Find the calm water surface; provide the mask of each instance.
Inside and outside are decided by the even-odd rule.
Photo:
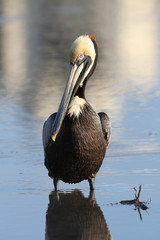
[[[1,193],[0,202],[1,209],[0,224],[0,235],[2,240],[14,239],[18,240],[39,239],[119,239],[158,239],[160,234],[159,222],[160,218],[160,109],[160,67],[160,3],[156,0],[129,1],[125,0],[117,1],[101,0],[83,1],[15,0],[0,0],[0,160],[0,189]],[[69,62],[69,49],[73,40],[79,35],[87,32],[95,35],[99,44],[99,60],[95,73],[89,81],[87,86],[86,93],[87,98],[96,111],[104,111],[108,113],[112,121],[112,139],[102,166],[97,176],[95,194],[90,195],[87,181],[72,185],[60,183],[60,192],[58,196],[54,195],[52,182],[47,175],[47,171],[43,165],[43,154],[41,140],[41,133],[44,120],[53,112],[57,110],[68,74]],[[129,200],[134,199],[134,187],[138,188],[141,183],[142,187],[140,200],[149,202],[147,211],[135,209],[134,205],[129,206],[120,204],[120,200]]]

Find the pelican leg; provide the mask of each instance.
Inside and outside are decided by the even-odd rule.
[[[88,180],[90,188],[90,192],[91,191],[95,189],[95,178],[92,178],[88,179]]]
[[[59,189],[59,178],[58,177],[54,177],[53,182],[55,190],[56,193]]]
[[[90,201],[95,201],[96,200],[95,197],[95,191],[94,190],[90,190],[90,192],[88,198]]]

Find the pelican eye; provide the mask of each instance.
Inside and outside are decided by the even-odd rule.
[[[84,58],[85,54],[84,53],[80,53],[77,58],[78,60],[82,60]]]

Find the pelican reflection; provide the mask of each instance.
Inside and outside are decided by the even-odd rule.
[[[57,239],[59,240],[66,239],[101,240],[103,239],[108,240],[112,239],[110,232],[105,220],[103,213],[97,203],[94,196],[94,192],[91,192],[88,198],[84,197],[81,191],[77,190],[72,191],[74,192],[66,193],[61,192],[59,193],[52,192],[49,196],[49,202],[48,209],[46,215],[46,227],[45,240]]]

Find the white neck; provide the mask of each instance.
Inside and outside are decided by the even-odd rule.
[[[72,100],[68,108],[68,113],[67,113],[70,117],[74,116],[78,118],[80,114],[81,114],[85,104],[86,104],[86,103],[85,99],[83,99],[77,96],[75,96]]]

